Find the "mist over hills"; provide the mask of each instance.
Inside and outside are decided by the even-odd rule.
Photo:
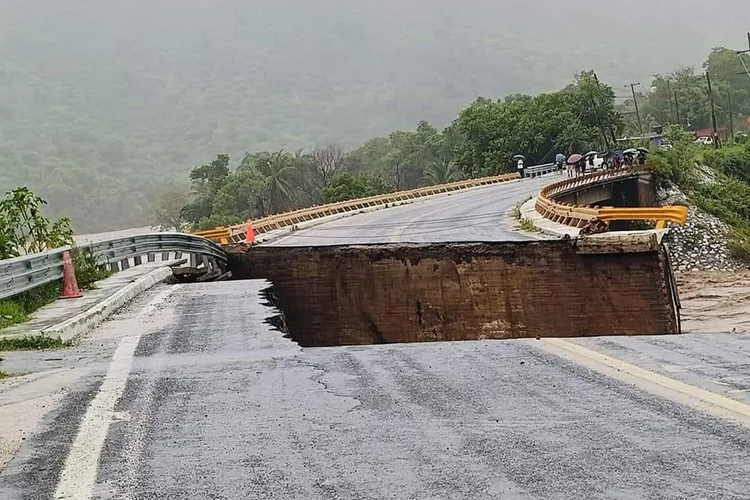
[[[142,208],[164,187],[184,180],[189,169],[226,152],[236,160],[246,151],[306,148],[332,141],[349,148],[397,128],[412,128],[422,118],[442,128],[477,96],[496,97],[514,93],[535,93],[560,88],[580,69],[596,68],[600,78],[618,88],[633,80],[647,85],[650,74],[668,72],[685,65],[700,65],[713,45],[744,47],[748,21],[746,0],[720,0],[710,7],[696,0],[635,0],[628,2],[525,0],[486,1],[397,0],[134,0],[127,2],[108,0],[3,0],[0,11],[0,190],[25,184],[49,199],[51,215],[70,215],[79,231],[96,231],[143,225]]]

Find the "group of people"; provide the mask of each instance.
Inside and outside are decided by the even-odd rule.
[[[565,168],[568,177],[577,177],[585,174],[588,166],[592,171],[594,168],[594,156],[585,157],[580,155],[572,155],[569,157],[562,153],[558,153],[555,158],[555,162],[557,169],[561,174]],[[573,158],[578,157],[573,161],[568,161],[568,158]]]
[[[646,157],[648,150],[644,148],[637,149],[628,149],[624,151],[616,151],[612,153],[602,154],[590,152],[585,155],[577,154],[571,154],[569,157],[562,153],[558,153],[555,158],[556,168],[561,174],[566,166],[567,177],[578,177],[586,174],[587,170],[592,171],[597,168],[597,159],[600,159],[598,167],[605,169],[613,169],[638,164],[645,164]],[[513,159],[517,161],[517,170],[521,178],[525,178],[525,157],[518,155]]]

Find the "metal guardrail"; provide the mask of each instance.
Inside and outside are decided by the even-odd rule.
[[[393,193],[305,208],[253,220],[252,224],[256,234],[261,234],[274,230],[296,225],[296,224],[332,215],[360,210],[371,207],[388,205],[423,197],[475,187],[500,183],[519,179],[519,175],[514,173],[497,176],[466,180]],[[220,227],[205,231],[199,231],[193,234],[207,238],[222,244],[245,241],[248,223],[227,227]]]
[[[684,206],[644,207],[616,207],[580,206],[559,201],[555,198],[598,183],[613,182],[622,179],[640,176],[651,172],[657,167],[653,165],[638,165],[611,170],[606,170],[583,176],[564,180],[545,187],[537,198],[536,209],[543,216],[558,223],[579,228],[591,221],[599,220],[608,222],[615,221],[632,221],[641,220],[656,221],[658,228],[665,228],[667,223],[676,223],[683,224],[687,221],[688,209]]]
[[[225,267],[227,260],[226,253],[215,243],[202,237],[179,233],[154,233],[103,241],[80,246],[79,249],[87,249],[91,251],[99,264],[108,266],[113,270],[119,270],[121,262],[124,268],[129,267],[128,260],[133,257],[138,265],[141,256],[148,255],[148,262],[153,262],[157,253],[175,252],[180,259],[182,253],[199,256],[203,265]],[[0,299],[8,298],[62,278],[63,274],[63,254],[70,246],[0,261]]]
[[[557,167],[555,163],[550,163],[546,164],[538,165],[526,168],[524,172],[524,176],[533,178],[551,173],[558,171]]]

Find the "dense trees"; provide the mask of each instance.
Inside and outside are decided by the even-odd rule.
[[[730,124],[730,117],[735,130],[744,130],[746,126],[745,120],[750,114],[750,57],[744,55],[744,64],[735,51],[720,46],[712,50],[702,67],[702,71],[697,72],[692,68],[683,68],[666,75],[656,75],[652,81],[651,86],[642,98],[642,111],[644,127],[654,123],[664,124],[678,123],[692,130],[712,127],[711,110],[705,73],[710,73],[718,125],[727,128]]]
[[[230,224],[283,211],[324,202],[334,202],[459,180],[467,177],[495,174],[512,168],[509,158],[521,152],[532,162],[548,159],[559,151],[580,151],[600,144],[605,148],[622,125],[614,107],[614,96],[611,88],[598,82],[593,72],[583,72],[561,91],[535,96],[515,95],[496,101],[480,98],[463,111],[451,125],[441,131],[426,121],[419,122],[414,130],[397,130],[384,137],[372,138],[360,147],[347,153],[333,143],[309,151],[247,153],[236,167],[231,167],[228,155],[220,155],[211,163],[194,168],[191,172],[192,197],[181,213],[184,220],[199,228]]]
[[[458,149],[458,164],[468,176],[493,174],[514,169],[508,160],[515,154],[524,154],[531,163],[542,162],[553,157],[556,152],[578,152],[598,144],[601,149],[606,149],[612,137],[621,127],[621,120],[614,108],[614,94],[611,87],[598,83],[593,72],[583,72],[578,75],[573,83],[560,91],[536,96],[515,95],[496,101],[480,98],[460,113],[455,125],[464,138]]]

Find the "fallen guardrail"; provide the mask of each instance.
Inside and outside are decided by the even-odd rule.
[[[190,255],[195,267],[201,264],[212,269],[226,268],[227,258],[223,250],[215,243],[203,237],[179,233],[154,233],[104,241],[83,245],[77,248],[91,251],[100,265],[105,265],[115,272],[130,267],[130,258],[135,266],[142,263],[142,256],[146,256],[148,262],[155,262],[157,254],[161,253],[162,260],[168,260],[170,252],[174,252],[174,258],[179,259],[184,254]],[[72,247],[61,248],[0,261],[0,299],[11,297],[62,278],[63,274],[63,255]]]
[[[684,206],[644,207],[614,207],[582,206],[557,201],[556,197],[599,183],[616,181],[620,179],[634,177],[653,172],[656,166],[652,165],[638,165],[625,167],[618,169],[600,171],[589,175],[563,180],[545,187],[540,193],[537,199],[536,208],[541,215],[557,223],[580,228],[593,221],[656,221],[656,228],[664,228],[669,223],[685,224],[689,210]]]
[[[496,176],[466,180],[358,199],[305,208],[269,216],[251,221],[255,234],[262,234],[270,231],[292,226],[304,222],[342,213],[350,212],[378,206],[385,206],[414,199],[475,187],[501,183],[519,179],[519,175],[515,173]],[[233,243],[245,241],[248,225],[244,223],[228,227],[220,227],[208,230],[193,233],[221,244]]]

